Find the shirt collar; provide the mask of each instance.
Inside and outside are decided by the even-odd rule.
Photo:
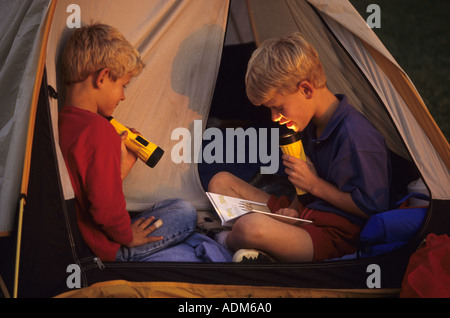
[[[347,114],[350,110],[352,106],[348,104],[346,96],[341,94],[334,95],[340,100],[339,104],[326,126],[324,130],[318,138],[313,139],[317,141],[322,141],[327,139],[338,126],[342,120]],[[311,122],[308,128],[310,136],[315,136],[316,129],[316,125]]]

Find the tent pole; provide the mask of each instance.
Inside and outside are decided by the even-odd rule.
[[[20,199],[19,205],[20,205],[19,209],[18,226],[17,240],[16,253],[15,266],[14,279],[14,283],[13,298],[17,298],[18,288],[19,261],[20,257],[21,236],[22,232],[23,214],[24,207],[25,201],[25,196]]]

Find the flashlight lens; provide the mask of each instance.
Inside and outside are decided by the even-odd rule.
[[[162,148],[158,147],[157,147],[148,159],[146,163],[149,167],[153,168],[158,162],[163,155],[164,154],[164,150]]]
[[[279,144],[282,145],[288,145],[293,143],[301,139],[301,133],[299,132],[292,132],[294,133],[289,133],[281,135],[279,139]]]

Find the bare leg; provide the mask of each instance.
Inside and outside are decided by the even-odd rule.
[[[267,193],[255,187],[230,173],[226,172],[218,172],[210,181],[208,187],[208,191],[215,193],[244,199],[258,202],[267,203],[271,196]]]
[[[229,248],[235,251],[242,249],[258,249],[266,252],[279,261],[284,262],[300,262],[311,261],[314,255],[314,251],[310,234],[300,227],[284,223],[276,220],[268,216],[256,213],[250,213],[238,219],[227,238],[227,244]]]
[[[267,216],[256,213],[250,213],[239,218],[234,225],[226,240],[228,247],[232,250],[236,251],[240,249],[257,249],[265,251],[278,260],[284,262],[297,262],[312,261],[314,252],[311,238],[308,233],[300,227],[284,223]],[[267,203],[270,198],[270,195],[235,176],[227,172],[220,172],[213,177],[209,184],[208,191],[225,195],[232,196],[254,201]]]

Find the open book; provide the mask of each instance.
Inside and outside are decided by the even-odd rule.
[[[295,225],[305,223],[312,223],[312,220],[301,219],[272,213],[266,204],[242,199],[208,192],[206,192],[207,195],[219,216],[222,222],[222,225],[231,227],[234,222],[242,215],[252,212],[265,214],[283,222]]]

